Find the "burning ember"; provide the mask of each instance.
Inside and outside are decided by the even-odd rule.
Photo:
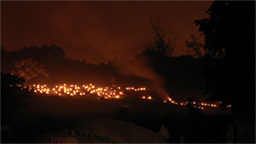
[[[48,88],[46,85],[34,84],[33,85],[29,85],[29,89],[30,91],[33,90],[33,92],[38,93],[49,95],[68,96],[74,97],[75,96],[79,96],[79,97],[87,95],[94,95],[107,99],[114,99],[112,98],[118,99],[124,96],[124,92],[121,89],[121,87],[96,87],[96,86],[92,84],[79,86],[77,85],[69,85],[65,84],[61,85],[54,85],[56,86],[52,88]]]
[[[144,87],[139,88],[131,87],[125,87],[124,89],[119,86],[112,85],[114,86],[110,87],[98,87],[92,84],[79,86],[75,84],[67,85],[68,84],[56,85],[54,87],[50,88],[45,84],[44,85],[38,84],[34,84],[32,85],[26,86],[18,85],[16,85],[22,89],[20,90],[27,89],[35,93],[45,94],[47,95],[68,96],[73,97],[94,96],[106,99],[118,99],[122,98],[126,95],[125,92],[132,92],[134,93],[143,92],[139,94],[143,95],[139,98],[146,100],[153,100],[153,97],[147,94],[146,92],[146,88]],[[194,100],[193,102],[191,102],[192,106],[199,109],[204,109],[204,107],[217,107],[217,104],[201,103],[197,104]],[[163,103],[175,104],[176,105],[186,106],[189,102],[177,102],[173,100],[169,97],[167,97],[167,98],[163,100]],[[231,105],[228,105],[227,108],[231,108]],[[10,85],[11,88],[14,85]]]

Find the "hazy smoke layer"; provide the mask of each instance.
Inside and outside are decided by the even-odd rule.
[[[151,81],[155,91],[158,95],[160,98],[164,99],[164,100],[169,98],[169,94],[168,93],[165,89],[165,80],[162,78],[149,66],[148,61],[146,57],[143,57],[138,60],[138,59],[134,62],[117,62],[117,66],[119,69],[121,74],[126,75],[134,75],[141,78],[147,79]]]

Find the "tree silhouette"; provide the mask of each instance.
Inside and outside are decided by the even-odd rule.
[[[7,74],[3,74],[1,73],[2,80],[1,85],[2,92],[1,95],[1,100],[2,124],[9,124],[14,121],[15,121],[15,118],[18,114],[20,110],[26,108],[27,104],[27,103],[26,99],[29,93],[29,91],[23,88],[25,81],[26,80],[16,77],[18,76]]]
[[[215,1],[206,12],[211,16],[208,18],[204,18],[201,20],[196,20],[195,24],[199,26],[199,31],[202,32],[205,37],[205,49],[207,50],[210,57],[215,58],[215,66],[208,69],[207,76],[208,83],[206,88],[208,92],[213,95],[208,99],[215,100],[219,100],[223,102],[223,106],[231,104],[233,115],[236,119],[250,119],[254,120],[255,111],[254,107],[255,103],[254,81],[255,77],[255,59],[255,8],[255,2],[233,2]]]
[[[197,58],[203,56],[204,45],[200,42],[198,42],[198,37],[194,36],[196,35],[191,35],[191,41],[185,41],[186,47],[190,50],[186,51],[189,53],[193,52],[192,56]],[[207,55],[207,53],[204,54]]]
[[[168,58],[171,57],[171,56],[176,44],[177,34],[173,34],[175,35],[171,38],[168,32],[168,28],[161,24],[159,20],[155,20],[155,22],[151,17],[150,19],[150,23],[153,29],[152,35],[152,39],[146,47],[146,49],[140,54],[135,57],[136,61],[137,60],[147,61],[145,62],[150,65],[159,75],[163,76],[166,71],[167,68]]]
[[[173,39],[170,38],[168,34],[168,29],[164,26],[161,24],[159,20],[154,21],[151,17],[150,19],[150,23],[153,29],[153,39],[149,44],[144,52],[145,53],[150,55],[152,53],[158,54],[160,56],[167,56],[167,57],[172,55],[174,49],[176,44],[177,35],[175,35]]]
[[[56,61],[60,61],[65,59],[65,53],[63,49],[55,45],[44,45],[40,47],[31,46],[33,47],[24,47],[20,50],[18,52],[20,53],[18,54],[24,56],[21,58],[26,59],[30,58],[32,59],[39,62],[44,64],[45,62],[49,60],[53,62]]]
[[[33,78],[35,78],[40,74],[45,76],[48,77],[48,73],[47,75],[45,68],[44,70],[44,65],[40,65],[37,61],[34,61],[30,59],[26,59],[15,63],[15,68],[16,66],[17,71],[12,71],[11,74],[16,75],[21,78],[26,79],[24,80],[29,81]]]

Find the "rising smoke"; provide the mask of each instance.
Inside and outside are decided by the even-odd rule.
[[[154,90],[161,99],[165,100],[170,98],[168,93],[165,88],[165,80],[161,77],[149,66],[147,57],[144,56],[139,59],[137,59],[134,61],[130,62],[118,61],[116,66],[119,70],[121,74],[126,75],[124,76],[132,75],[149,80],[152,82],[152,87],[153,85]]]

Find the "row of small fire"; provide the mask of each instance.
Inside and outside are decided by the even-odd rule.
[[[92,84],[79,86],[75,84],[67,85],[68,84],[56,85],[52,88],[48,88],[46,84],[43,85],[39,84],[33,84],[28,86],[23,86],[19,85],[17,86],[22,88],[20,89],[27,88],[28,88],[29,91],[33,91],[35,93],[39,93],[48,95],[69,96],[73,97],[76,96],[95,95],[102,98],[107,99],[118,99],[122,98],[125,94],[125,92],[136,92],[134,93],[143,92],[139,94],[144,94],[139,98],[146,100],[154,100],[154,98],[146,93],[146,88],[144,87],[137,88],[133,87],[125,87],[125,89],[123,89],[119,86],[103,87],[96,87],[96,86]],[[217,104],[201,103],[197,103],[194,101],[189,103],[195,108],[204,109],[204,107],[217,107]],[[169,103],[177,105],[185,106],[190,102],[177,102],[168,97],[167,99],[163,100],[163,103]],[[231,105],[228,105],[227,108],[231,108]]]

